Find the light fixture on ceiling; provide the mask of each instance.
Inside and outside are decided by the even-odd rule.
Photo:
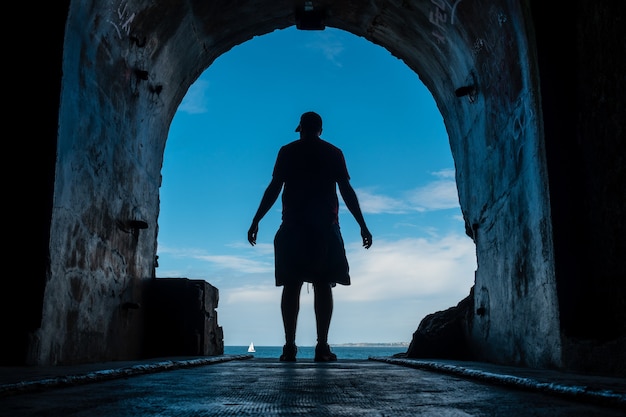
[[[302,30],[325,30],[325,20],[327,13],[327,11],[325,7],[313,4],[313,1],[304,1],[303,4],[296,5],[295,10],[295,20],[297,29]]]

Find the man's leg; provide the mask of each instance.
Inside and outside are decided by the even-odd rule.
[[[338,356],[332,353],[328,344],[328,334],[333,311],[333,306],[332,287],[330,283],[322,283],[320,284],[314,284],[314,306],[316,319],[317,333],[317,344],[315,350],[315,362],[321,362],[336,361]]]
[[[285,337],[285,341],[287,345],[291,344],[295,345],[297,321],[300,304],[300,295],[303,283],[294,283],[284,284],[281,301],[281,309],[283,321]]]
[[[314,292],[314,309],[316,318],[317,334],[317,342],[321,345],[327,343],[329,330],[333,311],[333,304],[332,287],[330,283],[322,283],[318,284],[313,284]]]

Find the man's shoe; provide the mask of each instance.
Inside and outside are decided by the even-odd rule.
[[[295,344],[285,344],[283,347],[283,352],[279,359],[281,361],[294,362],[296,361],[297,347]]]
[[[333,353],[332,353],[328,344],[318,344],[315,349],[315,353],[314,362],[326,362],[337,361],[337,356]]]

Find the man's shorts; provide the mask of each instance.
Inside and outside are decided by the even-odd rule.
[[[339,224],[331,224],[322,226],[298,225],[287,225],[283,222],[277,232],[274,240],[275,258],[275,275],[276,287],[292,282],[327,283],[335,284],[350,285],[349,267]]]

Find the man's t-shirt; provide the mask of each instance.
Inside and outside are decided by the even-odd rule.
[[[349,180],[349,176],[342,151],[337,147],[321,139],[306,140],[300,139],[283,146],[280,150],[274,167],[273,178],[284,182],[282,197],[283,210],[282,217],[283,223],[293,224],[339,224],[338,215],[339,206],[336,188],[336,183],[343,179]]]
[[[284,182],[282,194],[283,212],[281,225],[275,237],[275,274],[277,286],[296,281],[350,285],[349,267],[339,226],[338,215],[339,206],[336,185],[339,180],[350,180],[342,150],[321,139],[306,140],[300,139],[284,146],[280,149],[273,172],[274,179]]]

